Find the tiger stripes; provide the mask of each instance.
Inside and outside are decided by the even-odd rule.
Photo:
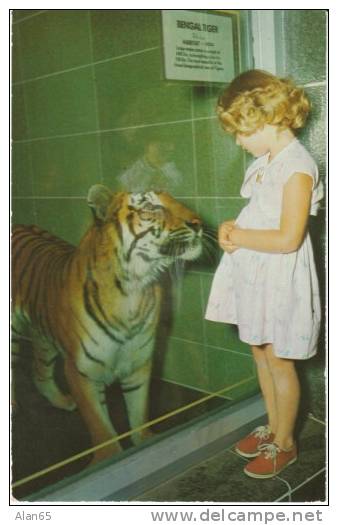
[[[143,425],[147,418],[151,362],[163,291],[159,283],[161,273],[178,259],[192,261],[200,255],[202,248],[202,226],[199,217],[166,193],[112,193],[106,186],[96,185],[89,190],[88,203],[93,212],[93,223],[78,245],[74,246],[35,226],[17,226],[13,228],[12,247],[12,348],[15,355],[19,352],[21,341],[28,337],[33,347],[33,379],[38,390],[55,407],[72,410],[77,407],[86,424],[94,446],[117,435],[108,414],[105,393],[105,387],[119,380],[124,395],[131,429]],[[63,359],[65,375],[70,393],[62,392],[54,378],[54,369],[59,356]],[[96,452],[92,461],[98,461],[120,450],[120,445],[116,443]],[[145,437],[143,432],[134,435],[136,443]]]

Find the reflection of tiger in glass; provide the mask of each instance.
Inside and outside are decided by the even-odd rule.
[[[157,282],[161,271],[178,259],[193,260],[201,254],[202,223],[195,214],[165,193],[113,193],[102,185],[96,185],[89,190],[88,201],[94,213],[95,221],[77,248],[34,226],[16,226],[13,235],[13,282],[12,287],[13,309],[13,351],[19,351],[20,336],[27,332],[33,342],[34,358],[34,380],[38,389],[54,406],[70,410],[77,406],[90,432],[93,444],[97,445],[117,435],[108,415],[105,397],[105,387],[118,380],[121,384],[125,399],[131,428],[135,428],[143,424],[147,417],[147,400],[155,332],[160,310],[161,288]],[[54,381],[54,367],[59,352],[63,355],[65,372],[71,395],[64,394]],[[96,451],[95,460],[105,457],[121,449],[116,443]],[[133,437],[136,442],[144,437],[141,433]]]

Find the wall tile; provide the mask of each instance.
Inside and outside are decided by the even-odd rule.
[[[187,87],[179,85],[171,85],[163,82],[160,71],[162,60],[160,51],[156,50],[142,54],[127,57],[122,60],[115,60],[101,64],[97,64],[95,68],[99,106],[100,128],[104,130],[129,127],[157,123],[164,123],[191,118],[191,93]]]
[[[217,229],[221,222],[228,220],[236,219],[243,207],[247,204],[247,200],[242,198],[231,198],[225,197],[221,198],[197,198],[198,210],[204,222],[209,226]]]
[[[32,162],[31,143],[14,143],[12,145],[11,157],[12,163],[12,196],[30,196],[34,195],[33,189],[32,172]]]
[[[161,19],[159,10],[112,10],[91,10],[91,21],[93,37],[93,52],[95,61],[123,55],[135,52],[139,50],[161,45]]]
[[[212,86],[205,85],[201,86],[196,86],[192,87],[193,102],[193,106],[194,118],[216,117],[216,111],[217,101],[220,94],[224,88],[224,86]]]
[[[12,201],[12,216],[11,220],[12,224],[37,224],[36,203],[34,199],[30,199],[14,198]]]
[[[124,130],[105,133],[101,134],[101,140],[104,181],[112,187],[126,189],[130,191],[138,191],[151,188],[164,189],[175,195],[185,195],[189,196],[195,194],[195,182],[193,166],[193,150],[191,128],[190,123],[151,126],[144,128],[131,128]],[[152,160],[152,167],[149,163],[145,158]],[[156,163],[161,169],[156,168]]]
[[[22,85],[12,85],[12,116],[12,140],[21,140],[27,138],[27,129],[26,112],[25,103],[24,90]]]
[[[170,338],[168,348],[164,360],[164,364],[162,374],[163,379],[202,390],[207,388],[208,381],[207,379],[206,360],[203,345],[195,344],[192,342]]]
[[[172,333],[171,335],[192,341],[203,342],[203,330],[201,320],[203,315],[201,305],[201,297],[200,274],[186,273],[181,281],[178,283],[173,292],[173,310],[175,314],[173,324]]]
[[[89,15],[87,10],[47,10],[39,16],[35,16],[20,24],[21,47],[23,58],[23,79],[29,79],[92,62],[89,32]]]
[[[12,53],[12,60],[11,64],[12,70],[12,82],[19,82],[22,78],[22,65],[20,39],[20,30],[18,25],[12,25],[12,33],[11,37],[12,49],[11,47]]]
[[[210,347],[206,347],[206,356],[208,368],[209,386],[209,391],[217,391],[226,389],[222,396],[234,399],[239,399],[244,393],[252,395],[257,391],[257,382],[252,360],[250,356],[238,355],[222,350],[215,349]]]
[[[94,184],[102,182],[99,166],[99,137],[95,134],[93,135],[85,135],[65,138],[36,141],[32,142],[30,147],[32,158],[34,194],[38,196],[86,196],[90,186]]]
[[[74,71],[25,84],[25,94],[27,118],[29,129],[29,138],[93,131],[97,129],[96,111],[94,93],[94,88],[91,71],[85,70]]]
[[[326,86],[316,86],[318,87],[307,88],[306,91],[310,99],[312,107],[306,126],[300,133],[300,139],[308,149],[318,165],[321,177],[324,182],[326,177],[326,139],[327,135],[326,124]]]
[[[283,29],[283,33],[285,52],[285,71],[298,82],[305,83],[313,81],[325,80],[326,74],[326,14],[325,10],[316,9],[318,10],[305,9],[299,10],[293,9],[284,11]]]
[[[25,18],[30,17],[42,11],[43,10],[33,9],[28,10],[22,9],[14,9],[13,12],[13,23],[15,23],[19,21],[21,21]]]
[[[47,230],[53,234],[69,242],[77,245],[84,234],[92,222],[92,215],[86,203],[85,199],[75,199],[71,198],[65,199],[54,199],[45,198],[41,199],[36,199],[37,219],[37,224],[42,228]]]
[[[235,143],[234,139],[222,131],[216,118],[211,120],[198,121],[194,122],[197,165],[198,189],[198,194],[202,196],[239,196],[239,191],[243,180],[244,162],[244,156],[242,151]]]

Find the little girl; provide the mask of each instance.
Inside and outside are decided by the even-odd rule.
[[[244,457],[252,458],[243,471],[253,478],[271,478],[297,460],[297,449],[293,434],[298,409],[300,392],[294,360],[307,359],[315,355],[320,322],[320,305],[318,285],[311,242],[307,228],[309,214],[316,216],[323,189],[314,160],[293,134],[304,125],[310,105],[302,89],[295,86],[290,80],[278,78],[264,71],[251,70],[237,76],[219,98],[217,111],[224,130],[236,136],[236,143],[257,158],[247,169],[240,196],[251,199],[235,220],[223,222],[219,228],[219,245],[225,252],[214,277],[205,319],[238,325],[240,339],[251,345],[260,384],[268,415],[268,425],[256,429],[236,444],[236,451]]]

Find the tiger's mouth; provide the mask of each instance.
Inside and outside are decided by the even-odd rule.
[[[159,251],[162,256],[169,257],[173,259],[193,260],[197,258],[201,254],[202,250],[202,240],[200,234],[196,234],[192,239],[190,236],[186,239],[178,238],[169,238],[167,242],[161,246]]]

